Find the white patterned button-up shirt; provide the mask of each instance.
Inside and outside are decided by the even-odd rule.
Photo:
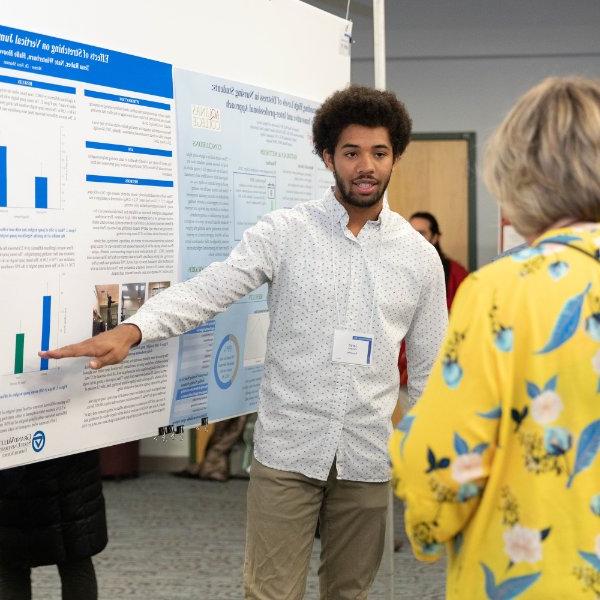
[[[420,396],[442,340],[447,324],[444,273],[435,248],[385,204],[377,221],[368,221],[356,237],[347,229],[348,213],[329,190],[323,199],[272,212],[246,231],[242,240],[225,261],[209,265],[198,276],[170,288],[148,301],[128,322],[138,325],[146,342],[184,333],[226,309],[230,304],[268,281],[270,324],[255,434],[255,458],[266,466],[326,481],[334,459],[339,479],[376,482],[389,480],[387,443],[391,428],[391,416],[398,396],[399,378],[397,363],[401,341],[406,337],[410,397],[413,402]],[[332,362],[333,337],[336,327],[374,335],[370,367]]]

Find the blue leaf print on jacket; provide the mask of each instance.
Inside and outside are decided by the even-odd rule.
[[[556,281],[560,279],[566,275],[569,270],[569,266],[566,262],[562,261],[556,261],[552,263],[548,266],[549,275],[552,279]]]
[[[553,351],[565,343],[573,336],[577,329],[581,314],[584,298],[591,288],[591,284],[588,284],[583,292],[568,300],[562,308],[551,335],[550,339],[544,347],[536,352],[536,354],[544,354]]]
[[[491,599],[495,598],[496,585],[495,581],[495,577],[492,571],[484,563],[480,563],[484,571],[485,577],[485,589],[487,597]]]
[[[595,312],[585,319],[585,330],[588,335],[595,341],[600,342],[600,313]]]
[[[520,411],[515,408],[511,409],[511,417],[515,424],[515,432],[518,431],[522,423],[528,414],[528,407],[526,406]]]
[[[534,247],[528,247],[511,254],[510,257],[511,259],[517,262],[523,262],[543,253],[540,248]]]
[[[542,244],[551,243],[555,243],[563,245],[568,244],[575,241],[581,241],[582,239],[581,237],[569,234],[560,234],[550,237],[546,238],[540,243]]]
[[[485,573],[485,588],[486,594],[489,600],[510,600],[520,595],[524,592],[537,581],[541,574],[540,572],[535,573],[528,575],[507,579],[499,585],[496,585],[494,574],[484,563],[480,563]]]
[[[497,419],[501,418],[502,414],[502,410],[501,406],[499,406],[495,408],[483,413],[477,412],[477,416],[488,419]]]
[[[600,420],[597,420],[586,427],[581,434],[578,445],[573,471],[568,480],[566,488],[570,488],[576,475],[591,465],[600,449]]]
[[[543,387],[543,390],[538,387],[535,383],[528,381],[526,383],[527,394],[531,400],[536,398],[544,391],[556,391],[557,381],[558,376],[556,375],[547,381]]]
[[[449,388],[454,389],[458,386],[463,376],[463,372],[460,366],[457,361],[447,358],[444,361],[442,369],[443,374],[443,378],[446,384]]]
[[[472,452],[480,455],[489,447],[489,443],[480,443],[472,449]]]
[[[449,467],[451,463],[450,458],[444,457],[438,460],[435,454],[431,448],[428,448],[427,452],[427,456],[428,468],[424,473],[430,473],[436,470],[441,469],[445,469]]]
[[[467,444],[463,438],[459,434],[455,432],[454,435],[454,448],[457,454],[461,455],[469,453],[469,449]]]
[[[532,382],[526,381],[527,395],[528,393],[529,398],[533,399],[537,397],[537,396],[541,394],[541,390],[539,388],[536,384]]]
[[[544,447],[549,456],[559,456],[564,454],[570,450],[572,443],[572,437],[569,431],[562,427],[547,427],[544,432]]]
[[[398,423],[397,429],[403,432],[404,434],[402,441],[400,445],[400,450],[401,456],[403,453],[403,449],[410,432],[413,423],[416,417],[410,414],[405,416],[399,424]]]
[[[513,330],[511,327],[507,327],[501,326],[498,331],[494,332],[494,341],[495,345],[500,351],[504,352],[508,352],[512,351],[514,339]]]
[[[598,571],[600,571],[600,558],[596,554],[582,551],[579,551],[579,555],[591,565]]]

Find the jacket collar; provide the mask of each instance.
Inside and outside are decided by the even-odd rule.
[[[534,248],[542,248],[547,249],[549,245],[569,246],[592,256],[593,258],[600,259],[600,223],[591,223],[580,225],[548,230],[536,239],[531,246]]]

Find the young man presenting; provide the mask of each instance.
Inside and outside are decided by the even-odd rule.
[[[245,232],[243,239],[225,261],[208,266],[198,276],[158,294],[122,326],[81,343],[42,354],[46,357],[92,356],[90,367],[98,368],[124,360],[133,345],[184,333],[204,322],[267,281],[270,325],[255,436],[255,453],[248,492],[245,592],[246,600],[300,600],[303,596],[316,522],[320,519],[322,551],[319,573],[322,599],[364,599],[379,566],[383,549],[389,481],[387,442],[398,391],[397,359],[401,342],[406,336],[409,374],[409,394],[413,401],[421,394],[447,324],[443,270],[436,250],[402,218],[390,210],[383,198],[394,164],[408,144],[412,124],[404,107],[392,93],[354,86],[328,97],[315,116],[313,131],[315,149],[335,176],[335,186],[320,199],[271,213]]]

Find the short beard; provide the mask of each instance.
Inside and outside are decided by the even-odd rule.
[[[385,181],[380,193],[375,194],[372,198],[364,199],[358,198],[352,195],[350,191],[345,188],[343,182],[338,176],[337,172],[334,169],[333,173],[336,187],[339,192],[343,202],[351,206],[359,208],[369,208],[379,203],[385,192],[389,183],[391,176]]]

